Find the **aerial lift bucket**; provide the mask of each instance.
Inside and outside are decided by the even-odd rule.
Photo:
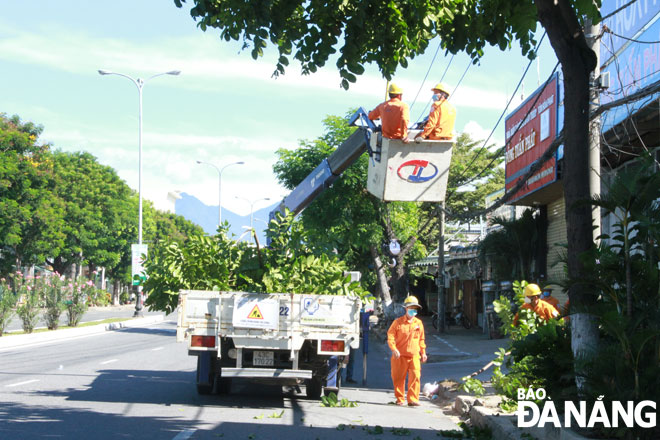
[[[372,156],[369,161],[367,189],[371,194],[383,201],[399,201],[440,202],[445,200],[446,190],[451,159],[453,140],[425,140],[418,143],[412,141],[405,145],[400,139],[382,138],[382,142],[377,139],[381,136],[372,135],[370,141]],[[419,131],[412,131],[408,134],[410,139],[414,139]]]

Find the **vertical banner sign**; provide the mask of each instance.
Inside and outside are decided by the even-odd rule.
[[[135,279],[135,275],[139,276],[143,282],[146,278],[143,273],[143,264],[144,260],[141,255],[147,256],[148,252],[148,244],[132,244],[131,247],[132,276],[131,277],[132,281],[132,285],[139,285],[140,281]]]
[[[545,87],[540,87],[505,119],[506,165],[506,173],[505,188],[508,193],[520,179],[543,154],[556,137],[557,133],[558,105],[558,74],[555,74]],[[534,174],[528,179],[526,183],[509,201],[515,201],[555,181],[556,177],[556,157],[553,156]]]

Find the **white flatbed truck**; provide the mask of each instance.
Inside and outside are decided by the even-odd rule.
[[[200,394],[229,392],[232,378],[241,378],[285,385],[305,385],[308,398],[319,399],[321,395],[339,391],[341,381],[338,366],[351,347],[359,347],[361,300],[355,296],[291,294],[276,294],[206,291],[181,291],[179,297],[177,332],[177,342],[187,341],[189,355],[197,356],[196,386]]]

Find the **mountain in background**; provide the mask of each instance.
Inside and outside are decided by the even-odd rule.
[[[218,207],[206,205],[194,196],[183,192],[179,194],[180,198],[175,201],[175,213],[202,227],[207,234],[212,235],[216,233],[218,217]],[[222,221],[230,223],[229,236],[237,238],[244,234],[247,230],[242,226],[249,226],[250,222],[250,216],[241,216],[223,208],[222,211]],[[278,202],[270,206],[254,211],[253,218],[253,225],[258,235],[260,245],[264,246],[266,242],[265,233],[269,213],[280,203]],[[248,239],[248,233],[241,239],[244,241]]]

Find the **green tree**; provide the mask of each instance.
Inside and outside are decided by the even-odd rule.
[[[593,247],[591,209],[579,202],[590,199],[588,158],[589,130],[590,75],[596,66],[597,57],[588,45],[585,35],[585,23],[600,20],[600,0],[447,0],[431,2],[417,2],[394,0],[386,2],[352,1],[311,2],[302,0],[266,2],[248,2],[237,0],[192,0],[195,6],[189,11],[201,29],[216,28],[224,40],[242,40],[245,48],[252,48],[253,59],[261,56],[270,41],[279,51],[276,74],[283,73],[291,56],[300,62],[304,73],[314,72],[338,51],[337,67],[342,78],[341,84],[345,89],[364,71],[364,64],[375,63],[385,78],[390,79],[398,67],[406,67],[410,59],[425,52],[431,39],[438,37],[443,48],[452,53],[464,51],[477,63],[487,44],[505,50],[518,41],[523,55],[533,58],[536,42],[534,36],[539,22],[545,29],[563,71],[564,85],[564,170],[563,178],[567,229],[567,270],[570,278],[580,278],[586,274],[580,255]],[[596,324],[585,315],[575,316],[572,325],[585,337],[576,339],[575,351],[587,355],[596,345]],[[585,286],[574,284],[569,292],[572,305],[582,312],[596,304],[596,293]],[[185,0],[173,0],[180,8]]]
[[[501,165],[504,159],[497,156],[497,152],[492,152],[487,149],[480,151],[482,141],[472,139],[468,133],[462,133],[458,135],[452,151],[452,156],[450,168],[450,173],[448,178],[446,204],[449,212],[462,213],[466,211],[474,212],[485,208],[485,197],[489,194],[502,188],[505,180],[504,169]],[[478,176],[479,171],[483,173]]]
[[[64,236],[61,230],[63,222],[63,207],[59,200],[51,197],[50,183],[53,170],[48,145],[38,145],[37,139],[43,128],[30,122],[22,122],[18,116],[8,117],[4,114],[0,114],[0,274],[7,274],[14,267],[41,262],[52,251],[56,252],[62,245]]]
[[[538,253],[538,248],[545,244],[540,242],[538,233],[540,217],[535,215],[532,209],[526,209],[519,219],[511,220],[496,217],[492,222],[494,226],[499,224],[500,228],[488,234],[479,244],[480,257],[483,262],[490,261],[493,266],[495,279],[504,280],[520,279],[529,280],[538,278],[539,273],[533,271],[532,264],[534,258]]]
[[[366,274],[372,274],[376,268],[376,279],[367,279],[368,285],[376,283],[384,300],[389,301],[388,276],[390,277],[395,299],[402,299],[407,293],[408,275],[405,270],[408,262],[425,255],[428,247],[436,247],[435,239],[427,239],[436,224],[433,205],[409,202],[381,203],[365,191],[369,156],[363,155],[333,183],[332,189],[321,194],[302,214],[302,221],[312,240],[323,245],[328,251],[336,251],[349,266]],[[488,152],[477,157],[479,142],[475,142],[466,134],[461,134],[457,139],[450,168],[448,194],[455,195],[447,202],[456,209],[467,207],[474,209],[483,207],[485,195],[504,183],[501,169],[496,166],[501,162]],[[328,157],[356,128],[348,126],[347,118],[329,116],[324,119],[325,133],[313,141],[302,140],[297,150],[282,149],[277,152],[279,159],[273,169],[280,181],[286,188],[293,189],[324,159]],[[475,177],[478,168],[464,169],[465,163],[471,161],[478,164],[489,162],[494,159],[495,166],[491,168],[468,191],[458,192],[459,187]],[[402,251],[396,256],[394,265],[387,265],[391,257],[382,255],[380,243],[394,239],[400,240]]]
[[[115,247],[115,233],[120,227],[122,206],[126,204],[131,191],[124,181],[120,179],[112,168],[98,163],[95,157],[86,152],[70,153],[55,151],[53,155],[54,180],[53,195],[64,202],[66,222],[64,226],[65,242],[60,252],[51,254],[48,261],[56,272],[65,273],[74,263],[79,264],[86,262],[91,265],[113,267],[119,262],[120,256]]]

